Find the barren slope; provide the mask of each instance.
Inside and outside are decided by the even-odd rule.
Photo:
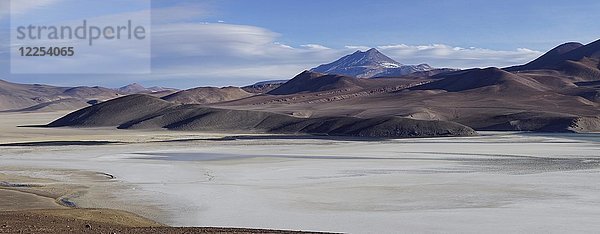
[[[163,128],[173,130],[200,131],[255,132],[296,134],[313,134],[339,136],[378,137],[391,138],[414,137],[453,136],[467,136],[476,134],[473,130],[460,124],[443,121],[416,120],[393,117],[367,119],[348,117],[298,118],[286,115],[267,112],[208,108],[197,105],[176,105],[151,96],[143,95],[133,95],[116,99],[77,111],[48,124],[49,127],[71,126],[76,127],[101,127],[112,126],[124,129],[158,129]]]
[[[210,87],[201,87],[180,91],[161,98],[167,101],[183,104],[206,104],[222,102],[228,101],[235,100],[247,97],[254,95],[247,92],[240,88],[236,87],[226,87],[222,88]]]

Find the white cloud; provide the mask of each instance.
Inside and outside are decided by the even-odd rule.
[[[156,47],[154,48],[159,55],[164,54],[176,54],[180,56],[207,56],[211,55],[230,56],[238,56],[242,57],[251,56],[260,56],[269,53],[270,50],[277,49],[278,46],[269,47],[269,43],[274,45],[273,39],[279,35],[262,28],[252,26],[225,24],[191,23],[182,23],[180,24],[171,24],[157,25],[153,26],[152,32]]]
[[[372,47],[364,46],[358,46],[352,45],[348,45],[344,47],[347,49],[352,50],[358,50],[365,51],[370,49]]]
[[[316,44],[309,44],[293,47],[276,41],[280,35],[267,29],[248,25],[240,25],[220,23],[181,23],[179,24],[170,24],[154,25],[152,29],[153,43],[154,43],[153,52],[159,58],[171,57],[178,58],[209,57],[213,60],[220,60],[223,58],[229,58],[229,61],[236,60],[247,60],[256,62],[260,59],[264,61],[275,60],[280,61],[285,61],[310,60],[319,59],[321,55],[331,55],[331,48]],[[314,56],[308,59],[307,55]]]
[[[428,63],[434,66],[441,67],[448,67],[465,68],[494,66],[501,67],[525,63],[534,59],[542,54],[542,52],[524,48],[520,48],[511,51],[503,50],[496,50],[472,47],[466,48],[450,46],[443,44],[421,45],[415,45],[397,44],[395,45],[387,45],[376,47],[381,51],[387,55],[403,63],[409,64]]]
[[[204,79],[208,82],[218,79],[225,83],[225,79],[247,79],[246,84],[262,79],[277,79],[290,78],[303,70],[308,69],[321,63],[328,62],[343,55],[345,51],[335,50],[316,44],[308,44],[295,47],[277,42],[279,34],[263,28],[253,26],[218,23],[214,24],[204,23],[183,23],[175,24],[154,25],[153,30],[153,71],[156,76],[166,77],[171,76],[183,77],[188,76],[198,80]]]
[[[326,47],[322,45],[316,44],[308,44],[304,45],[301,45],[301,47],[314,50],[327,50],[331,49],[331,48]]]
[[[274,44],[283,48],[290,49],[294,49],[293,47],[285,44],[283,44],[279,42],[274,42]]]

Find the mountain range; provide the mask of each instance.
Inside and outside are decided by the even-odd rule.
[[[549,131],[595,132],[600,130],[600,40],[586,45],[578,43],[567,43],[556,47],[532,62],[523,65],[504,68],[484,68],[450,71],[427,76],[414,76],[408,75],[396,78],[368,79],[348,76],[323,74],[312,71],[305,71],[286,83],[262,96],[257,96],[216,105],[227,108],[269,111],[301,116],[352,116],[359,117],[396,116],[408,118],[451,121],[460,123],[478,130]]]
[[[126,95],[115,90],[101,87],[60,87],[37,84],[19,84],[6,81],[0,80],[0,111],[13,110],[25,110],[29,111],[44,110],[58,110],[82,108],[89,105],[88,102],[92,101],[103,101]]]
[[[164,96],[178,91],[177,89],[157,87],[146,88],[139,84],[135,83],[119,88],[114,89],[96,86],[92,87],[83,86],[73,87],[65,87],[37,84],[21,84],[0,80],[0,111],[47,111],[70,110],[86,107],[92,104],[123,96],[142,93],[157,96]]]
[[[321,68],[304,71],[287,81],[266,82],[240,88],[234,87],[216,88],[202,87],[161,95],[136,94],[135,98],[126,98],[117,91],[98,87],[61,88],[39,85],[21,85],[4,82],[0,84],[0,93],[4,106],[13,102],[10,98],[16,94],[29,104],[46,103],[51,98],[31,102],[32,97],[64,96],[88,99],[97,94],[108,99],[119,98],[84,108],[54,122],[49,126],[112,126],[122,128],[163,128],[177,130],[227,131],[316,134],[352,136],[390,137],[472,135],[469,129],[484,130],[557,132],[600,132],[600,40],[586,45],[578,43],[567,43],[556,47],[540,57],[526,64],[504,68],[482,68],[462,70],[447,70],[437,73],[419,72],[393,77],[377,77],[386,69],[397,69],[403,66],[374,50],[352,54]],[[336,69],[343,71],[354,71],[353,75],[336,74]],[[132,106],[149,106],[141,109]],[[315,72],[322,69],[327,72]]]

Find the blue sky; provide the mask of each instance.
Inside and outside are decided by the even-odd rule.
[[[152,5],[152,73],[143,75],[63,75],[59,74],[25,75],[11,75],[5,51],[10,47],[7,39],[8,21],[7,12],[0,12],[1,31],[0,64],[0,79],[26,83],[43,83],[61,85],[99,85],[115,87],[135,82],[150,86],[156,85],[182,88],[211,85],[218,86],[250,84],[262,80],[290,78],[305,69],[334,60],[343,55],[361,49],[375,47],[396,60],[405,64],[428,63],[434,66],[463,68],[513,65],[527,62],[555,46],[568,41],[590,42],[600,38],[600,28],[596,25],[600,20],[600,2],[588,0],[574,2],[564,1],[505,1],[429,0],[415,1],[303,0],[153,0]],[[119,1],[118,7],[108,9],[94,6],[94,0],[15,0],[20,6],[19,17],[35,17],[50,21],[58,21],[67,16],[55,12],[66,7],[78,13],[67,17],[75,18],[139,12],[137,0]]]
[[[596,24],[600,18],[597,13],[600,9],[600,2],[591,0],[574,1],[506,0],[501,1],[465,0],[372,1],[359,0],[297,1],[292,0],[274,1],[270,0],[240,1],[226,0],[213,5],[215,12],[221,12],[211,19],[221,19],[231,23],[241,23],[264,27],[285,35],[282,41],[293,44],[302,44],[308,41],[333,47],[351,44],[362,44],[374,46],[384,44],[426,44],[439,43],[465,47],[476,47],[508,50],[523,47],[542,50],[564,41],[575,40],[591,41],[598,38],[600,29]]]

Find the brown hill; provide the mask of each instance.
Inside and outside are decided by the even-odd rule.
[[[329,75],[308,71],[304,71],[279,87],[267,93],[273,95],[284,95],[309,92],[315,92],[344,89],[346,90],[359,89],[365,84],[364,79],[355,78],[346,76],[334,75]]]
[[[520,76],[497,68],[478,69],[473,69],[441,74],[433,77],[440,80],[412,88],[414,90],[444,90],[452,92],[457,92],[493,86],[498,90],[509,92],[528,90],[535,91],[541,91],[547,89],[544,85],[531,78]]]
[[[100,99],[104,100],[111,99],[117,97],[121,95],[120,93],[112,89],[97,86],[93,87],[79,86],[81,87],[75,87],[66,89],[61,95],[63,95],[78,98],[87,99],[91,98],[94,99]]]
[[[63,108],[71,109],[71,107],[78,107],[82,103],[86,103],[91,100],[98,100],[102,101],[114,98],[122,95],[113,90],[100,87],[77,87],[73,88],[67,87],[60,87],[36,84],[19,84],[0,80],[0,111],[13,110],[20,110],[24,109],[33,110],[41,106],[54,106],[54,111]],[[76,102],[72,99],[77,99],[79,104],[73,105]],[[58,103],[67,104],[62,105]]]
[[[309,97],[313,94],[321,98],[328,96],[327,94],[332,94],[339,95],[343,93],[355,93],[360,92],[377,93],[386,90],[396,90],[400,87],[407,87],[432,81],[429,77],[420,77],[412,76],[393,78],[387,78],[367,79],[336,75],[329,75],[308,71],[304,71],[287,82],[282,85],[266,94],[277,96],[282,95],[290,95],[301,94],[302,97]],[[338,98],[334,96],[330,98]]]
[[[454,136],[468,136],[476,134],[473,130],[460,124],[442,121],[434,121],[416,120],[394,117],[366,119],[350,117],[308,118],[298,118],[286,115],[268,112],[209,108],[198,105],[176,105],[148,95],[132,95],[78,110],[47,125],[51,127],[71,126],[76,127],[98,127],[115,126],[122,129],[156,129],[163,128],[173,130],[200,131],[255,132],[296,134],[312,134],[338,136],[374,137],[391,138],[414,137]]]
[[[71,126],[78,127],[94,127],[117,126],[132,119],[138,119],[164,109],[172,106],[174,104],[149,95],[140,94],[136,94],[111,100],[82,109],[69,114],[47,125],[53,127]]]
[[[591,81],[600,80],[600,69],[597,68],[600,66],[600,58],[587,58],[587,57],[578,61],[574,61],[568,60],[560,64],[556,69],[562,72],[567,75],[575,77],[577,81]]]
[[[222,88],[210,87],[198,87],[200,88],[195,88],[177,92],[163,97],[162,99],[168,101],[175,103],[184,104],[206,104],[222,102],[230,101],[252,96],[253,94],[247,92],[237,87],[226,87]]]
[[[28,107],[42,103],[52,101],[52,97],[58,96],[67,89],[44,85],[30,85],[18,84],[0,80],[0,110],[19,109]]]
[[[80,99],[74,98],[67,98],[65,99],[61,99],[53,101],[42,103],[36,105],[21,109],[10,110],[10,112],[46,112],[66,110],[74,110],[86,107],[90,105],[88,102],[85,102]]]
[[[549,51],[538,58],[524,65],[516,66],[507,68],[504,70],[511,71],[533,70],[537,69],[550,68],[554,65],[559,63],[565,60],[565,54],[583,46],[583,44],[576,42],[570,42],[558,46]]]
[[[262,94],[267,93],[277,88],[287,82],[289,80],[269,80],[271,81],[266,81],[258,82],[254,84],[242,87],[243,90],[250,93],[258,94]]]
[[[559,46],[550,51],[533,61],[524,65],[506,68],[505,70],[514,72],[516,71],[535,70],[548,69],[562,71],[573,72],[573,69],[578,67],[573,67],[574,63],[578,63],[582,66],[596,70],[600,68],[600,39],[586,45],[583,45],[579,43],[567,43]]]

